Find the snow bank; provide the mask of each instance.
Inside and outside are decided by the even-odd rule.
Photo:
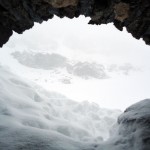
[[[118,118],[118,125],[116,126],[116,130],[113,131],[110,139],[106,142],[100,144],[96,150],[150,150],[150,99],[146,99],[142,101],[137,103],[126,109],[124,113]]]
[[[116,123],[116,119],[120,112],[116,110],[114,111],[100,108],[97,104],[86,102],[79,103],[68,99],[64,96],[60,94],[52,92],[47,92],[34,84],[24,80],[14,75],[2,67],[0,67],[0,150],[71,150],[150,150],[150,98],[135,104],[130,107],[118,118],[118,122]],[[110,138],[106,140],[109,136],[109,130],[110,128]]]
[[[97,104],[93,103],[85,102],[79,103],[71,100],[60,94],[52,92],[48,92],[39,87],[33,83],[20,78],[11,73],[7,70],[0,66],[0,150],[42,150],[40,149],[49,150],[77,150],[81,149],[87,150],[91,150],[96,148],[97,143],[101,142],[109,137],[109,130],[116,121],[117,116],[120,114],[120,111],[109,110],[100,108]]]

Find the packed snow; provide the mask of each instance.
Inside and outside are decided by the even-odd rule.
[[[139,102],[133,105],[126,109],[124,113],[120,116],[119,115],[118,124],[115,128],[117,130],[112,130],[111,137],[108,141],[101,143],[96,150],[150,150],[150,99],[146,99],[144,100]]]
[[[81,103],[73,101],[58,93],[45,91],[45,90],[28,80],[18,77],[5,68],[0,65],[0,150],[71,150],[149,150],[150,146],[150,125],[149,127],[150,119],[150,99],[147,99],[131,106],[121,115],[119,110],[113,110],[103,109],[98,106],[98,104],[90,103],[86,101]],[[116,120],[119,115],[118,121]]]
[[[42,150],[40,149],[49,150],[90,150],[95,149],[96,145],[101,142],[107,140],[109,137],[109,131],[113,125],[116,121],[118,116],[121,112],[118,110],[113,110],[103,109],[97,104],[86,101],[81,103],[73,101],[58,93],[52,92],[48,92],[43,89],[30,81],[21,78],[15,75],[8,70],[1,66],[0,69],[0,150]]]

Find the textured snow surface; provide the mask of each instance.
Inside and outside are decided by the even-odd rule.
[[[147,99],[133,105],[125,110],[123,114],[119,116],[117,123],[116,118],[121,112],[117,110],[113,110],[103,109],[94,103],[85,102],[79,103],[71,100],[60,94],[52,92],[47,92],[35,84],[20,78],[9,72],[10,71],[0,66],[0,150],[150,150],[150,99]]]
[[[117,117],[121,112],[117,110],[109,110],[100,108],[97,104],[87,102],[87,101],[80,103],[71,100],[60,94],[52,92],[48,92],[44,90],[35,84],[20,78],[9,72],[10,71],[0,66],[0,150],[66,150],[91,150],[96,148],[97,144],[105,140],[109,137],[109,130],[116,121]]]
[[[112,130],[112,134],[110,139],[109,140],[105,142],[100,144],[97,149],[98,150],[150,150],[150,99],[146,99],[133,105],[126,109],[124,113],[120,116],[119,115],[118,124],[116,127],[116,130]]]

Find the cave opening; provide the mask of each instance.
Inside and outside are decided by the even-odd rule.
[[[14,32],[8,43],[0,50],[0,72],[1,70],[0,84],[2,98],[4,97],[5,101],[0,99],[0,113],[2,113],[2,120],[5,115],[8,120],[4,118],[4,123],[0,123],[2,127],[6,124],[9,124],[9,118],[14,120],[12,125],[21,144],[20,137],[26,140],[28,136],[32,143],[28,140],[21,149],[32,149],[34,145],[34,139],[38,134],[38,138],[43,136],[47,130],[51,138],[56,140],[56,144],[59,150],[59,141],[66,144],[68,139],[74,142],[79,142],[79,146],[83,144],[84,148],[97,150],[97,147],[107,149],[111,149],[111,143],[116,141],[105,143],[112,135],[119,141],[117,145],[121,142],[114,135],[120,134],[118,130],[117,118],[126,107],[142,99],[149,97],[149,88],[150,84],[149,79],[150,72],[149,63],[149,57],[150,53],[149,48],[142,40],[138,41],[134,39],[127,33],[125,28],[122,33],[114,28],[112,24],[108,25],[94,26],[87,25],[90,19],[82,16],[77,19],[70,20],[66,18],[61,19],[56,17],[39,25],[36,22],[32,30],[24,31],[23,35],[19,35]],[[96,6],[95,9],[97,11],[109,8],[109,1],[95,1]],[[118,122],[121,127],[122,123],[128,123],[128,118],[125,114],[125,117],[119,117]],[[149,100],[145,100],[144,107],[148,107]],[[30,130],[33,136],[23,134]],[[70,7],[66,10],[62,9],[64,13],[70,11]],[[127,125],[128,133],[133,130]],[[23,127],[24,133],[17,132]],[[137,108],[141,111],[140,105],[137,104]],[[60,146],[67,149],[65,144]],[[53,145],[52,143],[45,141],[43,142]],[[131,112],[128,108],[125,113]],[[11,29],[7,34],[12,34]],[[131,144],[127,142],[127,148]],[[39,147],[44,146],[48,144],[39,145]],[[134,105],[132,109],[134,114]],[[135,120],[131,118],[130,122]],[[0,136],[0,142],[3,142]],[[123,134],[127,134],[121,130]],[[135,132],[134,126],[133,132]]]
[[[25,32],[21,36],[15,33],[8,43],[2,48],[1,55],[2,62],[7,65],[7,61],[3,61],[3,55],[11,55],[12,63],[15,59],[18,63],[17,65],[15,61],[17,67],[13,66],[13,63],[9,64],[12,69],[19,74],[43,86],[48,90],[54,90],[58,89],[58,91],[72,99],[78,99],[78,101],[90,100],[90,101],[98,103],[104,107],[113,108],[124,109],[136,100],[145,98],[149,96],[148,89],[137,95],[136,90],[131,90],[136,88],[139,92],[146,83],[147,78],[149,74],[148,67],[148,63],[149,48],[141,41],[137,41],[130,36],[124,29],[123,33],[115,29],[112,24],[109,25],[93,26],[86,25],[90,18],[85,18],[82,16],[78,19],[70,20],[66,18],[62,19],[55,17],[51,20],[42,24],[35,24],[35,27],[31,30]],[[145,74],[142,74],[141,72],[143,65],[146,70]],[[24,67],[30,68],[24,73]],[[113,106],[110,102],[110,99],[114,100]],[[122,100],[127,101],[126,104],[122,104]],[[32,68],[34,73],[28,71]],[[117,93],[121,88],[121,94]],[[139,77],[135,77],[137,73]],[[133,102],[129,100],[133,98]],[[100,4],[103,2],[96,2]],[[146,77],[144,80],[144,77],[146,73]],[[137,79],[139,82],[135,83]],[[134,85],[141,85],[141,87]],[[10,50],[4,50],[8,48]],[[23,69],[20,69],[22,65]],[[50,78],[51,74],[53,78]],[[107,94],[108,90],[110,94]]]

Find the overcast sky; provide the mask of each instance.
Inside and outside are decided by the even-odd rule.
[[[118,31],[112,24],[99,26],[93,25],[88,25],[89,18],[81,17],[77,19],[70,20],[66,18],[62,19],[56,17],[53,19],[48,21],[41,24],[36,24],[32,29],[27,31],[23,33],[23,35],[14,34],[14,35],[3,49],[5,51],[5,47],[9,47],[13,48],[18,47],[22,48],[27,51],[43,52],[47,53],[56,53],[65,57],[70,60],[74,60],[82,62],[86,61],[91,62],[107,65],[115,64],[120,65],[127,63],[133,66],[139,70],[134,72],[128,75],[119,75],[112,78],[101,80],[77,80],[72,83],[68,85],[62,84],[53,84],[45,85],[45,88],[55,90],[64,94],[71,98],[79,101],[86,100],[93,101],[99,103],[101,107],[115,108],[124,109],[130,105],[136,102],[145,98],[150,98],[150,78],[149,80],[150,72],[150,47],[145,45],[144,41],[134,39],[131,35],[124,30],[123,32]]]

